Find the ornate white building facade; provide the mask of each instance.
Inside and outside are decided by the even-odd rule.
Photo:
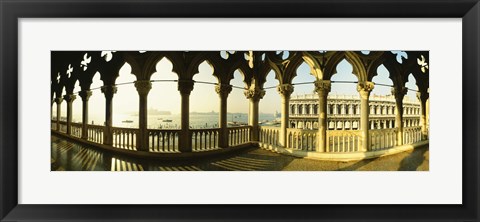
[[[358,130],[360,122],[360,100],[359,96],[347,95],[337,95],[333,94],[328,96],[327,103],[327,130]],[[318,95],[315,94],[293,95],[290,100],[290,112],[289,127],[300,129],[318,129]],[[394,95],[381,96],[377,95],[371,95],[369,105],[369,129],[386,129],[395,128],[396,103]],[[412,101],[409,97],[405,96],[403,100],[403,127],[409,127],[420,126],[420,103],[417,101]]]

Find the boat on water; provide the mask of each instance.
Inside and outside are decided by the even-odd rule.
[[[249,124],[242,122],[238,122],[234,121],[232,122],[227,122],[227,125],[230,126],[245,126]]]
[[[133,123],[133,120],[123,120],[122,123]]]
[[[162,122],[172,122],[174,120],[168,119],[163,119]]]

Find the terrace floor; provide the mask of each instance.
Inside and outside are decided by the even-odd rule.
[[[136,159],[120,156],[116,156],[100,150],[57,137],[52,134],[51,159],[51,171],[143,171],[147,170],[152,171],[399,171],[429,171],[429,149],[428,145],[409,151],[388,156],[358,161],[340,162],[315,160],[295,157],[284,155],[253,147],[239,152],[226,154],[219,156],[187,161],[158,161]]]

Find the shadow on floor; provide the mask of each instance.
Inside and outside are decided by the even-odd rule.
[[[420,165],[422,165],[426,160],[425,155],[428,150],[428,146],[423,146],[425,147],[421,147],[414,150],[400,162],[400,167],[397,169],[400,171],[416,171]]]

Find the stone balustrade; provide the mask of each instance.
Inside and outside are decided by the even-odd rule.
[[[327,130],[327,140],[325,153],[337,154],[348,153],[361,153],[361,146],[363,143],[362,135],[360,130]],[[289,127],[287,130],[287,143],[284,149],[293,151],[297,150],[309,152],[318,152],[316,148],[317,147],[316,140],[318,130],[295,129]],[[366,152],[371,152],[393,148],[397,146],[397,128],[389,128],[387,129],[373,129],[369,130],[370,147]],[[274,149],[280,147],[278,143],[279,138],[278,138],[280,127],[261,126],[260,131],[260,136],[259,147],[267,149]],[[421,127],[408,127],[404,129],[403,145],[410,145],[422,141],[421,136]]]
[[[259,129],[258,141],[251,141],[252,126],[239,126],[237,127],[228,127],[228,143],[230,147],[257,142],[261,148],[270,149],[275,149],[281,147],[286,150],[318,153],[333,154],[362,153],[361,147],[364,142],[362,138],[362,131],[358,130],[326,130],[326,146],[324,151],[317,151],[318,130],[287,128],[286,135],[286,146],[280,146],[280,127],[268,126],[260,126]],[[180,129],[148,129],[148,152],[157,153],[180,153],[179,144]],[[390,128],[386,129],[370,129],[368,139],[370,143],[366,153],[392,149],[399,146],[397,140],[398,132],[398,128]],[[190,129],[190,135],[192,142],[192,152],[201,152],[215,150],[219,149],[219,128],[211,128],[209,129]],[[137,138],[139,129],[133,128],[112,127],[113,148],[123,149],[133,151],[137,151]],[[422,141],[422,129],[420,125],[413,127],[404,127],[402,145],[411,145]],[[87,125],[87,140],[94,143],[103,144],[104,138],[105,126],[95,125]],[[82,139],[82,123],[71,123],[71,134],[72,138]],[[66,134],[66,124],[63,120],[59,122],[59,130],[55,129],[57,122],[53,120],[51,124],[53,132],[54,131]]]
[[[249,142],[250,142],[251,126],[239,126],[237,127],[230,127],[228,128],[229,140],[229,146],[233,146],[238,145],[245,144]]]
[[[422,140],[422,137],[421,126],[417,126],[413,127],[407,127],[403,128],[403,143],[406,144],[410,144],[418,142]]]
[[[136,143],[138,133],[138,129],[128,128],[116,127],[112,127],[113,143],[113,147],[122,149],[133,150],[137,150]]]
[[[279,145],[279,132],[280,128],[279,127],[265,126],[261,126],[260,129],[259,145],[264,148],[275,147]]]
[[[80,123],[73,123],[72,121],[71,126],[71,135],[78,138],[81,138],[82,134],[82,124]]]
[[[105,128],[104,126],[94,125],[87,125],[87,129],[88,135],[87,140],[92,142],[102,144],[103,142],[103,135]]]
[[[59,121],[60,131],[61,132],[66,133],[67,131],[67,123],[64,121]]]
[[[362,141],[361,132],[360,130],[327,130],[327,141],[326,152],[332,153],[343,152],[358,152],[360,149],[360,145]]]
[[[150,152],[154,152],[171,153],[179,152],[178,143],[178,139],[180,131],[179,129],[148,129],[149,141],[149,150]]]
[[[219,128],[212,128],[208,129],[190,129],[192,141],[192,151],[197,152],[206,151],[211,150],[218,149],[219,132]]]
[[[370,130],[371,150],[375,150],[386,149],[393,147],[397,145],[396,141],[397,129],[393,128],[391,129],[378,129]]]
[[[288,128],[287,131],[287,144],[289,148],[298,150],[311,151],[315,151],[316,145],[316,136],[318,131],[316,130],[310,130],[296,129]]]

